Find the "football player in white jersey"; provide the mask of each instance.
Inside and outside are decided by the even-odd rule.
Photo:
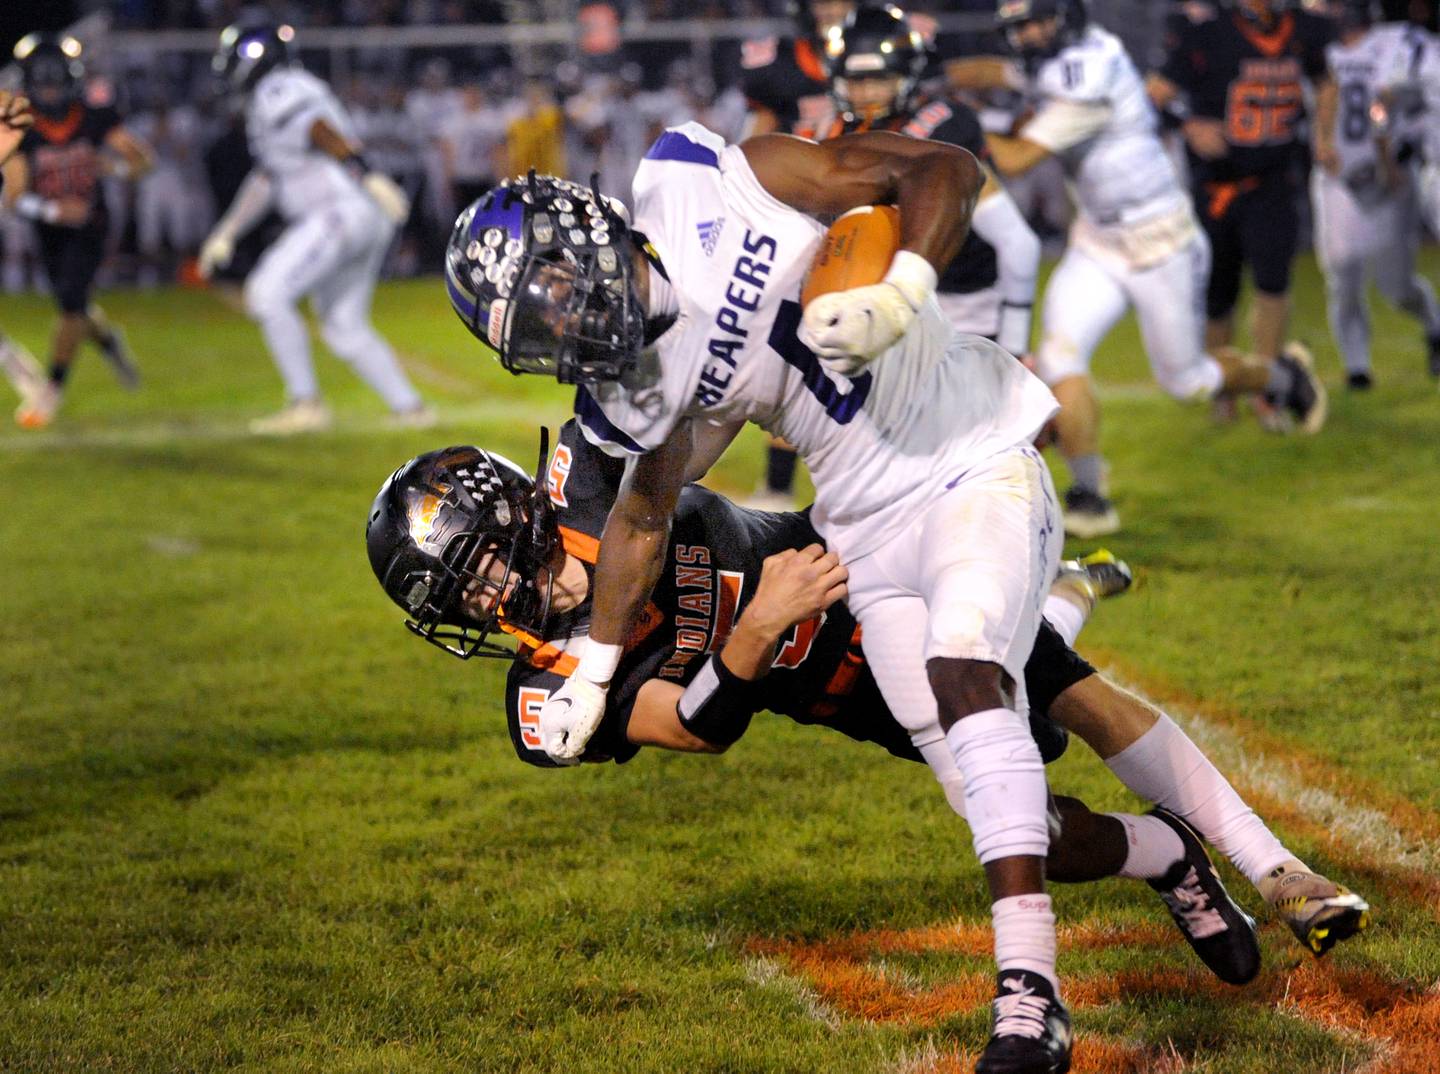
[[[1431,284],[1414,269],[1420,233],[1419,206],[1413,169],[1395,159],[1392,140],[1373,128],[1371,111],[1387,73],[1397,67],[1416,70],[1430,44],[1427,35],[1417,27],[1399,23],[1377,25],[1378,5],[1369,0],[1344,0],[1338,6],[1339,38],[1325,50],[1331,77],[1317,101],[1316,159],[1320,166],[1312,174],[1312,195],[1317,233],[1317,254],[1326,278],[1328,318],[1352,389],[1368,389],[1372,381],[1366,276],[1372,273],[1378,289],[1391,303],[1423,322],[1430,369],[1440,375],[1440,308]]]
[[[961,148],[884,132],[857,133],[819,143],[773,133],[733,146],[696,123],[669,130],[651,147],[635,176],[633,227],[605,198],[577,184],[534,176],[503,185],[460,215],[447,252],[447,287],[456,312],[507,368],[578,384],[576,413],[590,442],[632,459],[602,537],[594,583],[593,627],[576,669],[540,712],[541,734],[551,758],[574,764],[604,713],[606,693],[631,626],[639,623],[662,562],[670,520],[685,479],[705,470],[748,419],[796,446],[815,479],[814,526],[849,569],[848,604],[863,628],[863,649],[886,701],[936,771],[959,769],[973,842],[990,886],[999,967],[992,1034],[977,1069],[985,1074],[1051,1074],[1069,1068],[1070,1028],[1055,977],[1055,925],[1041,865],[1048,846],[1045,776],[1027,726],[1021,674],[1061,544],[1053,485],[1031,441],[1056,410],[1054,396],[1013,357],[991,341],[955,333],[934,298],[937,275],[963,244],[983,176],[975,157]],[[818,218],[885,202],[899,204],[902,246],[882,283],[821,296],[801,310],[798,292],[825,230]],[[696,697],[737,687],[719,667],[699,682]]]
[[[1116,36],[1088,22],[1080,0],[999,0],[998,18],[1023,66],[1017,77],[1014,64],[983,59],[951,65],[952,76],[971,85],[1020,85],[1037,99],[1037,110],[1012,136],[989,136],[993,164],[1003,175],[1019,175],[1053,154],[1066,169],[1077,211],[1065,254],[1049,280],[1042,309],[1042,339],[1036,355],[1038,374],[1055,392],[1062,408],[1056,420],[1057,439],[1073,476],[1064,509],[1066,532],[1085,539],[1116,531],[1121,523],[1107,492],[1098,439],[1099,409],[1088,374],[1091,356],[1105,334],[1133,305],[1154,375],[1162,389],[1180,401],[1208,400],[1222,394],[1264,392],[1305,431],[1317,431],[1325,416],[1325,392],[1299,349],[1269,362],[1250,358],[1228,348],[1209,354],[1204,350],[1204,288],[1209,266],[1209,246],[1195,219],[1193,208],[1158,137],[1156,117],[1136,69]]]
[[[245,284],[245,306],[260,326],[287,388],[287,406],[276,415],[251,422],[252,431],[264,435],[284,435],[328,428],[331,413],[320,397],[306,327],[297,306],[308,295],[319,319],[322,339],[386,401],[398,425],[429,425],[434,419],[401,368],[393,350],[371,325],[369,311],[381,264],[397,226],[408,217],[408,201],[392,179],[365,166],[348,117],[327,85],[292,62],[290,44],[294,35],[290,26],[231,27],[224,30],[214,64],[234,92],[247,94],[247,134],[256,164],[201,249],[200,270],[207,277],[231,260],[236,242],[274,207],[287,222],[287,229],[266,251]]]

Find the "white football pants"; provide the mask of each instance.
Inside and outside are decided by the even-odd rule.
[[[1022,722],[1028,713],[1023,670],[1032,650],[1050,585],[1057,570],[1062,541],[1056,497],[1046,465],[1034,449],[1024,445],[999,453],[965,471],[910,527],[876,551],[849,562],[849,607],[862,626],[864,654],[890,709],[926,757],[956,811],[963,813],[963,781],[951,760],[925,663],[933,657],[967,658],[1000,664],[1016,684],[1016,711]],[[1023,819],[1045,831],[1043,816]],[[1039,753],[1026,727],[1025,737],[1038,762]],[[1045,854],[1043,842],[1033,853]]]
[[[1206,400],[1222,387],[1224,373],[1216,360],[1204,351],[1205,289],[1210,267],[1210,247],[1203,233],[1197,233],[1180,249],[1162,261],[1144,269],[1132,269],[1119,258],[1104,258],[1070,243],[1050,278],[1044,296],[1042,338],[1037,353],[1037,374],[1048,385],[1088,373],[1092,356],[1099,343],[1130,307],[1134,306],[1142,339],[1156,382],[1165,392],[1180,401]]]
[[[1431,284],[1414,270],[1420,234],[1419,208],[1414,185],[1408,182],[1403,189],[1373,205],[1362,205],[1341,180],[1317,168],[1310,179],[1315,218],[1317,255],[1326,279],[1327,310],[1331,328],[1348,374],[1371,371],[1369,310],[1366,293],[1367,276],[1372,276],[1379,291],[1393,305],[1422,321],[1428,336],[1440,334],[1440,308]]]
[[[301,299],[309,295],[326,344],[397,412],[419,406],[421,400],[400,366],[393,350],[370,323],[369,312],[376,281],[395,227],[367,200],[354,199],[334,203],[293,222],[265,253],[245,284],[246,308],[259,324],[292,401],[319,397],[307,329],[297,307]]]

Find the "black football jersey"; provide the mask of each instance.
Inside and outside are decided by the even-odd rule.
[[[687,685],[724,641],[757,587],[764,558],[777,552],[819,542],[806,513],[771,513],[746,510],[694,484],[683,491],[672,526],[665,565],[642,619],[630,637],[608,694],[606,716],[582,758],[587,761],[627,761],[639,750],[625,737],[630,714],[641,686],[654,677]],[[898,756],[920,759],[907,734],[890,716],[861,655],[856,622],[841,603],[818,619],[799,624],[779,646],[771,672],[763,680],[762,704],[766,709],[804,723],[822,723],[857,739],[879,743]],[[601,535],[625,465],[588,444],[573,420],[563,425],[548,473],[548,489],[567,552],[593,566]],[[546,768],[553,765],[540,744],[539,708],[575,666],[574,653],[589,631],[588,604],[547,627],[548,638],[524,638],[506,680],[507,718],[514,747],[520,759]]]
[[[751,107],[769,110],[777,117],[779,131],[789,131],[801,120],[814,120],[829,108],[829,84],[819,45],[809,38],[771,38],[743,42],[741,57],[741,88]]]
[[[1326,75],[1325,48],[1334,34],[1331,21],[1301,10],[1285,10],[1269,33],[1237,13],[1221,10],[1204,12],[1193,18],[1184,13],[1173,16],[1167,28],[1167,57],[1160,73],[1188,94],[1191,115],[1223,120],[1230,153],[1224,158],[1210,162],[1190,155],[1192,173],[1198,181],[1227,182],[1284,171],[1298,158],[1305,112],[1305,80],[1318,81]]]
[[[989,163],[989,152],[978,116],[967,104],[948,97],[921,98],[910,109],[888,116],[874,128],[942,142],[966,149],[983,162]],[[939,292],[968,294],[993,287],[998,279],[997,255],[994,248],[972,230],[960,251],[940,276],[937,287]],[[796,134],[820,140],[871,129],[868,121],[832,114],[820,125],[798,124]]]
[[[108,107],[92,107],[76,101],[62,119],[53,119],[37,113],[33,125],[21,142],[20,151],[26,155],[29,168],[29,190],[46,199],[77,198],[90,202],[93,212],[101,209],[101,152],[105,139],[121,122],[118,112]]]

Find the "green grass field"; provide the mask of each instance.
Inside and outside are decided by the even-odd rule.
[[[925,770],[822,732],[766,717],[724,758],[644,755],[625,767],[541,773],[515,761],[503,724],[498,663],[454,661],[409,636],[371,577],[361,542],[365,512],[381,480],[409,455],[450,442],[477,442],[529,463],[539,422],[564,420],[568,394],[478,360],[435,280],[386,285],[375,313],[447,420],[436,432],[388,431],[378,402],[328,356],[321,376],[342,419],[334,433],[285,443],[247,439],[244,421],[279,404],[280,386],[253,326],[210,294],[183,290],[107,296],[145,367],[144,390],[123,395],[97,359],[83,360],[60,421],[43,434],[0,428],[0,1071],[626,1072],[921,1072],[965,1070],[986,1029],[988,905],[968,839]],[[1110,545],[1139,568],[1136,591],[1097,612],[1080,648],[1178,714],[1302,857],[1367,894],[1377,911],[1371,933],[1315,965],[1232,870],[1230,888],[1264,921],[1265,973],[1243,991],[1215,986],[1178,940],[1149,888],[1121,881],[1057,889],[1064,975],[1080,1035],[1076,1071],[1423,1074],[1440,1069],[1440,784],[1433,759],[1440,754],[1440,394],[1425,376],[1415,327],[1377,309],[1377,389],[1345,395],[1312,264],[1298,285],[1297,333],[1311,341],[1335,393],[1329,429],[1313,440],[1275,439],[1246,421],[1223,429],[1153,391],[1130,322],[1110,338],[1095,368],[1107,392],[1104,438],[1126,531]],[[1054,784],[1106,809],[1136,805],[1078,745],[1050,771]],[[51,317],[42,299],[5,297],[0,324],[39,353]],[[727,492],[748,491],[762,464],[754,434],[717,475]]]

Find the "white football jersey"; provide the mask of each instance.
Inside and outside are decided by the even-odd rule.
[[[345,138],[356,140],[354,126],[327,84],[299,67],[279,67],[264,75],[254,88],[247,103],[247,133],[251,154],[273,181],[278,211],[289,221],[325,209],[341,198],[369,200],[352,171],[329,155],[313,148],[310,132],[315,119],[323,119]]]
[[[974,464],[997,452],[1031,440],[1057,407],[1053,395],[1010,354],[981,337],[957,336],[932,298],[921,310],[907,334],[860,375],[851,379],[830,373],[798,339],[800,285],[825,230],[818,222],[775,199],[757,180],[742,150],[695,122],[667,131],[650,149],[634,177],[634,227],[651,241],[670,284],[652,291],[652,308],[669,303],[679,319],[656,343],[657,364],[641,386],[608,385],[577,393],[577,414],[588,439],[613,454],[646,452],[660,446],[683,417],[726,423],[746,419],[789,441],[804,457],[818,492],[812,521],[831,547],[848,561],[871,551],[913,520],[919,509]]]
[[[1334,137],[1343,177],[1357,182],[1377,165],[1375,138],[1371,117],[1371,105],[1389,81],[1413,79],[1418,73],[1427,49],[1433,48],[1428,34],[1409,24],[1392,23],[1374,26],[1350,46],[1334,41],[1326,49],[1327,62],[1338,92]]]
[[[1021,131],[1021,136],[1050,148],[1063,165],[1079,212],[1098,225],[1109,226],[1143,218],[1170,207],[1185,193],[1157,134],[1158,119],[1146,93],[1142,79],[1117,36],[1091,24],[1079,38],[1039,66],[1027,89],[1038,101],[1037,112]]]
[[[1432,164],[1440,163],[1440,39],[1412,25],[1388,25],[1381,28],[1392,32],[1387,39],[1388,47],[1381,52],[1378,62],[1378,89],[1396,92],[1398,105],[1392,118],[1392,141],[1414,138],[1422,143],[1425,159]],[[1341,110],[1343,116],[1344,102],[1342,97]]]

